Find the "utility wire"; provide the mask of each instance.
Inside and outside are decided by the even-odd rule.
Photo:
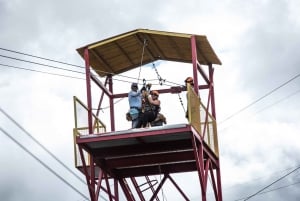
[[[295,76],[289,80],[277,87],[272,90],[266,94],[249,104],[239,110],[223,120],[219,122],[219,125],[232,118],[250,107],[264,98],[270,95],[274,92],[300,76],[300,73]],[[19,54],[32,57],[41,59],[58,63],[72,66],[81,68],[85,68],[85,67],[68,63],[42,57],[37,56],[13,50],[10,50],[6,48],[1,48],[0,46],[0,50],[2,50]],[[66,70],[72,72],[84,74],[84,72],[80,72],[68,69],[58,67],[40,63],[30,61],[16,58],[2,55],[0,55],[0,57],[2,57],[31,63],[44,66],[58,69],[62,70]],[[141,65],[142,67],[142,65],[144,53],[144,49],[147,43],[145,39],[144,42],[142,51]],[[8,65],[4,64],[0,64],[1,65],[3,66],[17,68],[25,70],[25,68],[22,68]],[[73,76],[58,75],[60,74],[43,72],[43,73],[55,75],[68,77],[72,77]],[[131,79],[136,79],[136,78],[128,76],[120,75],[115,74],[115,75],[125,77]],[[178,84],[173,82],[167,81],[165,81],[173,84],[180,85]],[[36,72],[40,72],[39,71],[28,69],[28,70]],[[130,81],[126,81],[117,79],[115,80],[120,81],[128,82]],[[107,73],[109,72],[102,71],[101,72]],[[98,70],[94,69],[96,72],[100,70]],[[82,78],[78,78],[74,77],[76,79],[80,79]]]
[[[276,104],[280,104],[279,103],[288,99],[300,92],[300,89],[296,91],[290,94],[289,94],[286,96],[268,105],[251,115],[248,116],[251,117],[260,113],[276,105]],[[230,127],[232,125],[228,125],[228,126],[219,130],[219,132],[224,130]]]
[[[282,186],[272,189],[268,191],[265,191],[258,194],[262,194],[269,193],[270,192],[279,190],[285,188],[295,185],[300,184],[300,181],[292,183],[291,184]]]
[[[55,60],[46,58],[45,57],[41,57],[30,54],[25,53],[13,50],[5,49],[7,48],[1,48],[0,46],[0,50],[2,50],[15,53],[27,56],[36,58],[49,61],[58,63],[67,65],[81,68],[85,68],[81,66],[68,63]]]
[[[75,73],[86,74],[83,72],[81,72],[68,69],[59,67],[46,64],[35,62],[27,60],[17,58],[13,57],[6,56],[4,55],[0,55],[0,57],[8,58],[11,59],[15,60],[29,63],[37,65],[39,65],[47,67],[56,69],[61,70],[67,71]],[[54,73],[45,72],[31,69],[20,67],[0,63],[1,67],[2,66],[19,69],[42,73],[47,74],[59,76],[68,77],[78,79],[83,79],[84,81],[84,78],[81,78],[70,76]],[[113,80],[119,81],[131,83],[132,82],[128,81],[117,79],[116,78]],[[137,79],[132,77],[126,76],[122,76],[130,79]],[[62,63],[64,62],[59,62]],[[99,75],[94,75],[97,76]]]
[[[299,169],[300,169],[300,166],[298,166],[298,167],[294,169],[288,173],[284,175],[270,184],[260,190],[253,194],[249,196],[245,199],[244,200],[244,201],[248,200],[253,197],[257,195],[263,191],[264,190],[276,183],[286,177]]]
[[[279,89],[287,84],[300,76],[300,74],[298,74],[292,78],[279,86],[275,88],[266,94],[249,104],[236,112],[219,123],[220,124],[230,119],[248,108],[261,100],[266,97],[270,95]],[[56,62],[63,64],[69,65],[77,67],[83,68],[85,67],[80,66],[57,61],[45,58],[32,55],[15,51],[6,49],[0,47],[1,50],[9,51],[12,52],[41,59],[44,59],[49,61]],[[53,66],[52,66],[34,62],[29,61],[20,59],[18,59],[6,56],[0,55],[2,57],[4,57],[21,61],[32,63],[49,67],[51,67],[58,68]],[[283,178],[284,177],[282,177],[258,192],[246,198],[245,200],[247,200],[254,196]],[[71,71],[72,72],[81,73],[83,72],[74,71],[66,69],[59,68],[58,69]],[[6,65],[4,64],[0,64],[0,65],[10,67],[14,67],[12,66]],[[134,78],[133,78],[126,76],[127,78],[136,79]],[[1,127],[2,132],[6,133]],[[299,166],[298,168],[293,171],[295,171],[300,168]],[[20,68],[18,69],[22,69],[26,70],[24,68]],[[33,71],[38,72],[40,71],[30,70]],[[23,132],[27,133],[29,132],[25,131]],[[55,75],[59,75],[57,74],[52,74]],[[53,73],[49,73],[47,74],[51,74]],[[78,78],[76,79],[80,79],[82,78]],[[288,175],[292,173],[292,172],[288,174]],[[2,110],[1,107],[0,110]],[[55,155],[54,158],[56,158]],[[26,69],[29,70],[31,69]],[[66,76],[69,77],[71,76]]]
[[[52,75],[66,77],[77,79],[80,79],[85,80],[85,78],[82,78],[71,76],[55,73],[46,72],[32,69],[21,67],[14,66],[6,64],[0,63],[1,66],[5,66],[6,67],[18,69],[31,71],[34,72],[42,73]],[[58,67],[48,65],[40,63],[28,61],[26,60],[22,60],[23,62],[27,62],[48,67],[55,68],[61,70],[63,70],[73,72],[84,74],[84,72],[80,72],[71,70]],[[114,78],[115,81],[117,81],[130,83],[133,81],[128,81],[120,79],[118,79]],[[137,79],[127,76],[122,76],[130,79]],[[11,57],[9,57],[9,58],[17,60],[19,60],[19,59]],[[8,57],[6,56],[0,55],[0,57]],[[152,84],[155,85],[159,85],[157,84]],[[97,76],[99,75],[94,75]]]
[[[260,180],[266,177],[272,177],[270,176],[275,177],[271,175],[279,175],[279,173],[290,171],[291,169],[295,169],[295,167],[291,167],[289,168],[288,168],[284,170],[276,171],[266,176],[264,176],[257,178],[253,179],[243,183],[244,184],[236,184],[228,187],[223,190],[229,191],[227,190],[232,189],[237,187],[235,186],[247,185],[247,183],[256,182],[257,184],[258,180]],[[272,189],[267,191],[261,192],[260,191],[259,195],[262,194],[268,193],[274,191],[285,188],[289,187],[293,185],[299,184],[300,182],[300,181],[293,183],[288,185],[282,186],[275,188]],[[244,198],[240,198],[236,200],[233,201],[238,201],[243,200],[247,197],[242,197]],[[298,167],[297,165],[296,167]]]
[[[17,58],[3,55],[0,55],[0,57],[6,58],[19,61],[25,62],[37,65],[39,65],[52,68],[62,70],[64,70],[76,73],[85,74],[84,72],[81,72],[73,70],[62,68],[46,64],[35,62],[27,60]]]
[[[61,74],[46,72],[37,70],[31,69],[20,67],[9,65],[0,63],[1,67],[2,66],[13,68],[24,70],[35,72],[46,74],[65,77],[76,79],[80,79],[84,80],[86,79],[82,78],[71,76]]]
[[[219,125],[230,119],[247,109],[253,105],[266,97],[270,95],[282,87],[286,85],[300,76],[300,73],[290,79],[279,86],[275,88],[261,97],[249,104],[239,110],[231,115],[220,122],[218,123]]]
[[[256,112],[254,115],[259,113],[271,107],[272,107],[277,104],[285,100],[286,100],[291,97],[295,95],[300,92],[300,89],[296,91],[278,100],[269,105],[268,105],[265,107]]]
[[[45,60],[62,64],[85,69],[85,67],[83,66],[78,65],[60,61],[43,57],[37,56],[30,54],[13,50],[12,50],[5,48],[0,47],[0,51],[1,50],[14,53],[23,55],[31,57],[40,59]],[[104,71],[93,69],[94,71],[99,72],[105,73],[107,74],[111,74],[117,76],[123,77],[131,79],[136,80],[136,77],[132,77],[123,75],[115,74],[110,72]],[[21,61],[19,59],[15,58],[16,59],[14,60],[18,60]],[[14,59],[14,58],[13,57],[9,57],[12,59]],[[7,56],[2,56],[5,57]],[[67,70],[69,69],[64,69]]]
[[[30,155],[36,160],[43,166],[53,174],[67,185],[72,189],[82,196],[83,197],[88,200],[89,198],[85,195],[82,193],[76,188],[61,176],[57,173],[50,167],[36,156],[14,138],[6,131],[1,127],[0,126],[0,130],[9,138],[14,142],[26,152]]]
[[[270,190],[258,193],[257,195],[265,194],[268,193],[279,190],[281,189],[290,187],[294,185],[300,184],[300,181],[297,182],[293,183],[292,183],[288,185],[281,186]],[[233,201],[240,201],[245,199],[246,198],[242,198],[238,199]]]
[[[3,66],[13,68],[24,70],[26,70],[34,72],[42,73],[52,75],[66,77],[70,78],[77,79],[85,80],[85,78],[81,78],[77,77],[69,76],[61,74],[52,73],[41,71],[31,69],[20,67],[4,64],[1,64],[0,62],[0,66]],[[117,79],[113,79],[121,82],[128,82],[128,81]],[[107,107],[99,108],[102,110],[109,108],[109,106],[105,106]],[[120,98],[122,99],[116,101],[114,104],[115,104],[121,101],[124,98]]]
[[[52,157],[60,164],[65,168],[73,175],[83,183],[86,184],[86,182],[81,178],[73,171],[59,159],[49,150],[36,139],[24,128],[9,115],[0,107],[0,111],[10,120],[20,129],[29,137],[51,156]]]
[[[76,77],[72,76],[65,75],[63,74],[53,73],[42,71],[26,68],[22,67],[14,66],[6,64],[0,63],[0,67],[1,66],[12,68],[24,70],[35,72],[46,74],[65,77],[76,79],[86,80],[85,79],[85,78]],[[116,81],[131,83],[129,81],[118,79],[113,79]]]
[[[73,171],[59,159],[50,151],[36,139],[27,131],[17,122],[10,116],[0,107],[0,111],[9,119],[18,127],[29,137],[43,149],[51,156],[60,164],[65,168],[74,176],[78,179],[84,184],[86,185],[86,182],[81,178]],[[11,136],[7,136],[10,138],[20,146],[23,148],[24,146],[22,145],[13,138],[13,140]],[[108,200],[103,197],[103,196],[99,195],[105,200]],[[32,155],[32,154],[28,149],[29,154]],[[34,158],[38,158],[37,157],[33,155]],[[84,198],[88,199],[89,200],[88,198],[84,196]],[[3,129],[1,129],[2,131],[3,133]],[[52,169],[51,173],[53,171]],[[58,175],[56,172],[55,175],[57,174]],[[27,152],[26,149],[25,151]]]
[[[232,118],[250,107],[264,98],[270,95],[274,92],[287,84],[300,76],[300,73],[295,76],[289,80],[277,87],[261,97],[249,104],[239,110],[223,120],[219,122],[219,125]],[[65,62],[57,61],[52,59],[48,59],[43,57],[36,56],[31,54],[24,53],[17,51],[11,50],[4,48],[0,48],[0,50],[2,50],[15,53],[24,55],[32,57],[46,60],[59,63],[77,67],[84,68],[84,67],[78,65],[70,64]],[[55,68],[62,70],[65,70],[73,72],[85,74],[82,72],[80,72],[62,68],[57,67],[40,63],[25,60],[12,57],[4,56],[5,55],[0,55],[2,57],[8,58],[31,63],[44,66]],[[14,66],[4,64],[0,64],[0,65],[8,67],[16,68],[26,70],[25,68],[22,68]],[[41,73],[43,73],[60,76],[70,77],[74,78],[71,76],[67,76],[54,73],[51,73],[43,72]],[[144,41],[144,43],[142,53],[142,58],[144,54],[144,49],[146,45],[146,41]],[[127,76],[122,76],[131,79],[137,79],[132,77]],[[128,82],[130,81],[119,80],[121,79],[115,79],[118,81]],[[40,72],[36,70],[28,69],[29,71]],[[73,77],[76,79],[82,79],[84,78],[79,78]],[[142,60],[141,58],[141,66],[142,64],[143,58]],[[171,83],[175,84],[173,82],[165,81]],[[100,71],[103,72],[105,71]],[[120,76],[122,75],[117,75]]]
[[[9,49],[0,47],[0,51],[1,50],[22,55],[40,59],[57,63],[71,66],[84,69],[86,67],[78,65],[60,61],[43,57],[37,56],[35,55]],[[81,72],[63,68],[46,64],[26,60],[8,56],[4,55],[0,55],[0,57],[2,57],[6,58],[20,61],[34,64],[57,69],[62,70],[69,71],[71,72],[84,74],[84,72]],[[132,80],[136,80],[137,78],[124,75],[116,74],[110,72],[93,69],[96,72],[109,73],[115,76],[117,76],[127,78]],[[146,39],[144,42],[142,53],[142,57],[140,67],[142,66],[143,62],[144,50],[145,52],[145,47],[147,44]],[[0,64],[0,65],[10,67],[17,68],[25,70],[25,68],[18,67],[14,67],[9,65],[4,64]],[[165,80],[164,81],[164,82],[168,82],[177,85],[181,85],[176,83]],[[63,76],[58,74],[53,73],[44,73],[49,74],[61,76]],[[123,80],[124,83],[125,82],[131,83],[133,81],[125,81]],[[147,81],[153,81],[158,79],[151,79]],[[29,71],[40,72],[36,70],[35,70],[31,70]],[[121,81],[122,81],[122,80],[116,79],[113,80]],[[140,68],[139,77],[140,77],[141,70]],[[172,86],[174,85],[170,85],[164,84],[167,86]],[[82,78],[78,78],[74,77],[76,79],[80,79]],[[65,76],[68,77],[72,77],[70,76]],[[162,84],[158,84],[156,85],[160,85]],[[157,84],[152,84],[155,85]]]

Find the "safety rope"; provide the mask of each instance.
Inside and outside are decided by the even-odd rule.
[[[146,44],[147,46],[147,41],[145,38],[144,41],[142,51],[141,59],[140,64],[139,73],[137,81],[138,84],[140,78],[141,70],[143,64],[143,60],[145,48]]]
[[[179,93],[178,94],[179,100],[183,109],[184,113],[186,113],[186,111],[181,97]]]
[[[161,86],[164,82],[165,83],[166,80],[164,78],[163,80],[161,76],[160,76],[154,63],[153,62],[153,67],[157,75],[158,81],[159,79],[159,83]]]

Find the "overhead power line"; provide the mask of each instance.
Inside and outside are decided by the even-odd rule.
[[[37,62],[35,62],[27,60],[17,58],[3,55],[0,55],[0,57],[6,58],[19,61],[24,62],[30,63],[32,64],[39,65],[52,68],[62,70],[69,71],[75,73],[86,74],[83,72],[77,71],[63,68],[51,65],[41,63]]]
[[[61,74],[55,73],[46,72],[37,70],[31,69],[20,67],[9,65],[0,63],[1,66],[5,66],[6,67],[18,69],[30,71],[35,72],[41,73],[45,74],[58,76],[71,78],[76,79],[80,79],[84,80],[86,79],[82,78],[71,76]]]
[[[75,67],[83,69],[86,67],[78,65],[65,62],[47,58],[39,56],[18,51],[0,47],[0,50],[8,52],[22,55],[39,59],[53,62],[61,64]],[[84,74],[84,72],[80,72],[68,69],[58,67],[50,65],[37,62],[30,61],[17,58],[4,55],[0,55],[0,57],[2,57],[6,58],[20,61],[30,63],[47,67],[55,68],[60,70],[64,70],[77,73],[81,73]],[[115,75],[113,76],[117,76],[127,78],[133,80],[137,80],[137,78],[135,77],[125,76],[127,75],[113,74],[115,73],[100,70],[92,69],[96,72],[100,72]],[[149,81],[154,81],[158,79],[149,79],[151,80],[146,80]],[[173,84],[180,86],[180,84],[174,83]],[[163,81],[166,82],[173,83],[166,80]],[[123,81],[126,82],[134,82],[132,81]],[[121,81],[123,80],[113,79],[116,80]],[[173,86],[171,85],[169,85],[165,84],[165,85],[169,86]],[[39,71],[34,71],[37,72]]]
[[[295,76],[272,90],[261,97],[242,108],[226,118],[218,123],[219,125],[232,118],[250,107],[266,97],[270,95],[279,89],[287,84],[300,76],[300,73]],[[81,68],[85,68],[85,67],[77,65],[59,61],[38,56],[9,49],[0,47],[0,50],[6,51],[14,53],[32,57],[58,63],[72,66]],[[66,70],[71,72],[80,73],[84,74],[84,72],[80,72],[68,69],[58,67],[40,63],[30,61],[16,58],[3,55],[0,55],[0,57],[8,58],[31,63],[48,67],[50,67],[62,70]],[[47,74],[62,76],[69,77],[77,79],[82,79],[84,78],[80,78],[69,76],[53,73],[44,72],[30,69],[28,69],[30,71],[39,72]],[[23,68],[4,64],[0,64],[0,65],[19,69],[28,70],[24,68]],[[136,79],[136,78],[128,76],[113,74],[112,72],[111,74],[132,79]],[[93,69],[97,72],[101,72],[108,73],[110,72],[100,71]],[[131,82],[118,79],[114,80],[126,82]],[[171,83],[173,82],[168,82]],[[175,84],[178,85],[180,84]]]
[[[86,184],[84,180],[81,178],[66,165],[59,159],[49,150],[41,143],[36,139],[16,121],[9,115],[0,107],[0,111],[11,121],[20,129],[31,139],[36,143],[52,157],[60,164],[69,171],[69,172],[83,183]]]
[[[245,199],[244,200],[244,201],[248,200],[253,197],[257,195],[274,184],[286,177],[299,169],[300,169],[300,166],[298,166],[298,167],[294,169],[288,173],[284,175],[270,184],[266,186],[260,190],[253,194],[249,196]]]
[[[300,89],[297,90],[286,96],[274,102],[269,105],[268,105],[265,107],[256,112],[255,114],[259,113],[271,107],[272,107],[277,104],[285,100],[286,100],[291,97],[299,93],[300,91]]]
[[[258,102],[270,95],[282,87],[286,85],[297,78],[300,77],[300,73],[298,74],[282,84],[270,91],[261,97],[252,102],[239,110],[234,113],[218,123],[219,125],[230,119],[247,109]]]
[[[31,156],[43,166],[53,174],[67,185],[72,189],[82,196],[83,197],[88,200],[90,199],[85,195],[82,193],[75,187],[61,176],[57,173],[50,167],[40,159],[31,152],[24,146],[20,143],[14,138],[5,130],[1,127],[0,126],[0,130],[9,138],[14,142],[26,152]]]
[[[18,51],[12,50],[5,48],[0,47],[0,51],[1,50],[5,51],[22,55],[27,56],[44,60],[53,62],[58,63],[75,67],[83,69],[86,67],[78,65],[69,63],[56,60],[43,57],[38,56],[31,54],[26,53]],[[136,80],[137,79],[136,77],[132,77],[123,75],[115,74],[110,72],[93,69],[96,72],[100,72],[110,74],[117,76],[124,77],[130,79]],[[3,55],[2,56],[2,57],[22,61],[22,59],[20,59]],[[38,65],[46,66],[50,67],[50,65],[43,64],[35,62],[32,62]],[[72,70],[66,69],[59,69],[62,70],[66,70],[70,71]],[[26,60],[23,62],[31,62]]]
[[[287,185],[281,186],[273,189],[267,190],[269,191],[264,191],[257,194],[258,195],[260,195],[268,193],[279,190],[290,187],[296,185],[300,184],[300,181],[297,181],[299,182],[295,182]],[[246,197],[244,198],[240,198],[233,201],[241,201],[245,199],[246,198],[248,198]]]
[[[36,58],[49,61],[58,63],[67,65],[81,68],[85,68],[82,66],[81,66],[73,64],[68,63],[55,60],[46,58],[44,57],[37,56],[30,54],[25,53],[17,51],[4,48],[1,48],[0,46],[0,50],[2,50],[15,53],[27,56]]]
[[[19,128],[29,137],[43,149],[61,165],[66,169],[74,176],[78,179],[84,184],[86,184],[84,180],[82,179],[73,171],[58,158],[49,150],[41,143],[36,139],[27,131],[13,118],[9,115],[0,107],[0,111],[10,120]],[[0,127],[1,131],[5,133],[3,134],[9,135],[8,137],[16,143],[22,148],[24,147],[26,149],[25,151],[31,155],[36,159],[37,158],[39,162],[42,162],[43,167],[44,165],[45,164],[28,150],[20,143],[17,141],[10,135]],[[55,171],[50,168],[51,167],[45,167],[53,173],[60,178],[62,177],[58,175],[58,173],[52,171]],[[107,201],[101,194],[100,197]],[[85,196],[83,197],[88,200],[90,199]],[[66,180],[62,178],[64,182]],[[71,188],[75,188],[73,185]],[[82,193],[79,194],[83,195]]]
[[[261,97],[242,108],[234,113],[223,120],[219,122],[219,125],[232,118],[250,107],[266,97],[270,95],[279,89],[287,84],[300,76],[300,73],[295,76],[272,90]],[[60,61],[55,60],[33,55],[31,54],[25,53],[18,51],[12,50],[5,48],[1,48],[0,46],[0,50],[6,51],[14,53],[32,57],[58,63],[72,66],[81,68],[85,68],[85,67]],[[31,63],[48,67],[55,68],[61,70],[66,70],[72,72],[84,74],[84,72],[80,72],[68,69],[58,67],[31,61],[16,58],[3,55],[0,55],[0,57],[8,58]],[[68,77],[78,79],[85,79],[83,78],[79,78],[71,76],[54,73],[45,72],[36,70],[13,66],[5,64],[0,64],[2,66],[4,66],[19,69],[28,70],[30,71],[43,73],[53,75]],[[136,78],[128,76],[120,75],[117,76],[125,77],[131,79],[136,79]],[[115,80],[129,83],[130,81],[121,80],[119,79],[115,79]],[[102,71],[101,72],[107,73],[109,72]],[[94,69],[96,72],[98,71]],[[168,82],[171,83],[173,82]],[[175,84],[178,85],[180,84]]]

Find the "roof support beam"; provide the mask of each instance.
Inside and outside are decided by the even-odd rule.
[[[89,49],[91,52],[96,58],[98,60],[103,64],[104,64],[103,67],[105,68],[106,72],[104,72],[105,74],[110,73],[116,74],[115,73],[112,69],[113,69],[98,53],[93,49]],[[96,71],[98,70],[94,68],[95,72]],[[101,72],[100,73],[101,75]]]
[[[112,94],[103,84],[96,76],[91,74],[91,78],[95,83],[96,84],[100,87],[107,96],[112,97],[113,95]]]
[[[210,84],[209,78],[208,78],[207,74],[206,74],[201,66],[201,65],[197,60],[197,66],[198,70],[207,84]]]
[[[117,42],[116,40],[114,43],[119,49],[122,53],[124,57],[126,57],[128,60],[130,64],[131,62],[131,65],[134,65],[134,63],[131,58],[130,58],[126,52]]]
[[[136,35],[136,37],[141,45],[143,45],[144,51],[145,49],[152,61],[155,61],[156,60],[154,55],[153,54],[149,49],[149,47],[148,49],[146,43],[145,39],[146,41],[145,37],[143,40],[139,35]],[[145,56],[145,53],[144,54]]]

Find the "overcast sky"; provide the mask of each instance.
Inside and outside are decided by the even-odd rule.
[[[242,200],[287,174],[289,175],[250,199],[257,201],[267,200],[278,201],[284,200],[295,201],[300,200],[300,170],[296,170],[300,165],[300,144],[299,140],[300,128],[300,70],[299,66],[300,62],[300,1],[296,0],[231,0],[217,1],[191,0],[187,1],[173,0],[168,1],[138,0],[121,1],[113,0],[106,1],[36,0],[0,0],[0,109],[0,148],[0,199],[7,201],[73,200],[78,201],[87,200],[83,195],[88,196],[86,185],[63,167],[4,115],[3,110],[9,115],[82,179],[85,179],[74,167],[72,132],[74,125],[72,96],[76,96],[85,102],[86,98],[84,80],[19,69],[23,68],[63,75],[83,78],[82,74],[42,66],[10,58],[23,59],[78,71],[82,69],[9,52],[2,49],[12,50],[82,66],[85,64],[75,49],[84,45],[139,28],[206,35],[209,41],[222,62],[221,66],[215,65],[215,89],[223,194],[224,201]],[[162,112],[166,115],[169,124],[186,123],[182,107],[177,95],[161,96],[162,104]],[[192,72],[187,69],[183,71],[180,65],[163,62],[156,62],[157,70],[162,78],[182,85],[184,78]],[[128,129],[131,124],[124,119],[128,100],[124,99],[115,105],[120,112],[117,129]],[[179,175],[179,179],[191,192],[191,200],[201,200],[199,189]],[[156,77],[155,71],[149,66],[144,66],[141,78],[151,79]],[[130,86],[130,82],[115,82],[116,91],[128,92]],[[109,112],[105,109],[101,114],[105,122]],[[49,171],[50,169],[63,177],[66,183]],[[126,74],[134,77],[138,77],[138,70]],[[32,153],[42,161],[43,165],[27,153]],[[22,144],[22,148],[8,136]],[[175,75],[169,71],[172,65],[172,72],[180,72]],[[167,200],[174,200],[171,193]],[[214,200],[210,193],[208,200]],[[195,175],[188,175],[193,179]],[[171,189],[164,189],[167,193]]]

